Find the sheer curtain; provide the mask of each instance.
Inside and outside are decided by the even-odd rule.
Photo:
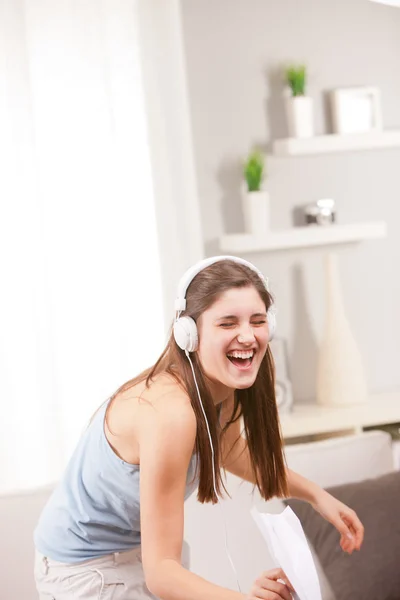
[[[1,0],[0,21],[0,243],[1,282],[0,307],[0,492],[26,488],[57,479],[93,411],[122,383],[155,360],[164,343],[161,278],[141,68],[137,17],[138,1],[119,0],[24,0]]]

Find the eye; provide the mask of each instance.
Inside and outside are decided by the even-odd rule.
[[[219,325],[221,326],[220,327],[224,328],[228,328],[234,326],[234,323],[223,323]]]
[[[258,321],[251,323],[254,325],[258,325],[260,326],[266,323],[266,320],[260,320],[262,321]]]

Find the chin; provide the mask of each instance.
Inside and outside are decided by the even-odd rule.
[[[233,389],[245,389],[249,388],[255,383],[256,377],[252,376],[251,376],[244,378],[245,377],[231,378],[233,377],[229,378],[230,379],[225,382],[225,386],[226,385]]]
[[[251,380],[253,381],[245,382],[238,382],[238,383],[235,387],[235,389],[247,389],[251,387],[255,382],[255,379]]]

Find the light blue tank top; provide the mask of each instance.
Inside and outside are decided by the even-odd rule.
[[[67,467],[62,479],[46,504],[34,533],[34,542],[38,551],[56,561],[71,563],[87,560],[111,553],[129,550],[141,544],[140,525],[140,466],[127,463],[117,456],[107,441],[104,430],[104,421],[108,400],[98,411],[82,437]],[[194,454],[189,465],[185,498],[189,496],[197,486],[196,469],[196,458]]]

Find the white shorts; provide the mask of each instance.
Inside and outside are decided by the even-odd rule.
[[[99,558],[77,563],[63,563],[52,560],[37,552],[35,558],[35,580],[40,600],[156,600],[155,596],[151,594],[146,585],[142,564],[141,549],[137,548],[126,552],[110,554]]]

